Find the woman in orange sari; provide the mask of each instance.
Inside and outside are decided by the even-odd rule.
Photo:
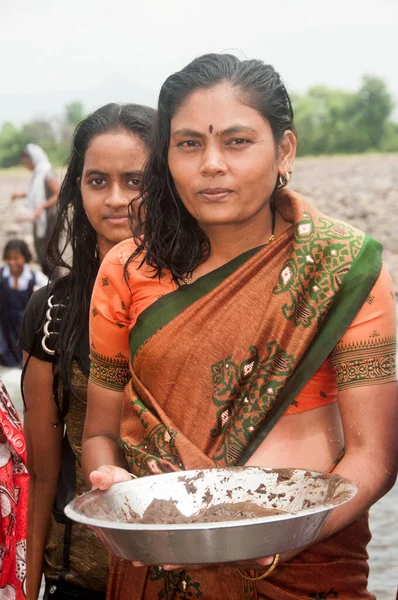
[[[363,600],[374,598],[367,590],[367,509],[393,485],[397,469],[395,343],[395,303],[391,280],[382,264],[381,245],[353,227],[321,214],[299,195],[285,189],[291,175],[296,146],[290,100],[276,71],[259,61],[240,61],[231,55],[205,55],[167,79],[161,90],[154,144],[147,168],[140,214],[145,233],[112,249],[103,262],[94,289],[91,307],[91,376],[83,445],[83,464],[87,479],[102,490],[128,478],[164,472],[242,464],[277,467],[294,467],[325,471],[335,465],[335,472],[356,482],[359,489],[356,499],[335,511],[313,545],[274,557],[266,557],[243,565],[146,567],[113,557],[107,596],[111,599],[157,600],[166,599],[292,600],[297,598]]]

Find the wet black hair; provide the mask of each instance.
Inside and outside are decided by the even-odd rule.
[[[181,202],[168,167],[168,152],[170,140],[170,123],[176,112],[193,92],[199,89],[207,89],[222,83],[227,83],[238,90],[241,101],[256,110],[269,122],[277,148],[287,130],[294,131],[293,120],[293,110],[289,96],[279,75],[271,65],[265,64],[259,60],[240,60],[231,54],[206,54],[194,60],[184,68],[167,78],[160,91],[157,117],[154,134],[154,140],[143,180],[141,203],[138,213],[136,236],[138,249],[134,256],[144,251],[145,261],[154,268],[154,275],[160,275],[163,268],[169,269],[177,282],[181,280],[185,274],[190,273],[208,257],[210,249],[209,239]],[[271,210],[274,210],[273,197],[270,198]],[[144,223],[146,229],[142,235]],[[278,185],[276,180],[274,192]]]
[[[90,223],[84,210],[82,197],[78,181],[82,174],[86,151],[91,141],[97,136],[114,131],[125,131],[139,136],[149,149],[156,113],[154,109],[143,105],[110,103],[93,112],[78,125],[74,133],[72,150],[68,163],[66,174],[62,183],[57,203],[57,216],[55,226],[48,246],[48,257],[53,268],[60,267],[67,270],[67,275],[54,282],[54,293],[57,301],[67,305],[61,320],[55,348],[57,355],[57,366],[64,388],[73,392],[71,381],[71,364],[80,338],[82,323],[89,318],[89,308],[92,291],[99,267],[99,260],[97,250],[97,234]],[[63,402],[60,418],[64,417],[68,409],[68,403]],[[65,257],[70,250],[72,254],[70,263]]]
[[[31,262],[32,258],[31,252],[27,244],[24,240],[15,238],[8,241],[4,248],[3,253],[3,260],[7,260],[7,254],[11,251],[15,251],[20,253],[24,258],[26,263]]]

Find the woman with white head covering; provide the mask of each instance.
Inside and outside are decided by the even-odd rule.
[[[27,193],[18,194],[14,194],[10,197],[13,200],[18,198],[27,197],[28,205],[29,209],[31,209],[34,221],[34,243],[38,261],[44,273],[49,277],[51,269],[46,258],[46,248],[49,237],[51,233],[55,218],[55,206],[60,187],[58,182],[55,178],[48,157],[41,147],[30,142],[24,149],[22,157],[22,162],[32,173]]]

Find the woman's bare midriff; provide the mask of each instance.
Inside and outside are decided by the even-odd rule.
[[[338,404],[334,403],[298,414],[283,416],[261,445],[246,464],[251,465],[279,468],[290,467],[321,471],[328,471],[344,447],[344,434]]]

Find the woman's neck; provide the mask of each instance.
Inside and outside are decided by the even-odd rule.
[[[211,250],[208,258],[201,264],[197,267],[192,275],[191,282],[222,266],[245,252],[257,247],[270,243],[273,238],[271,237],[274,232],[275,237],[281,234],[290,227],[291,223],[285,221],[277,211],[275,218],[275,231],[272,230],[272,218],[265,225],[262,223],[258,224],[254,227],[249,224],[239,224],[233,227],[221,226],[215,226],[211,228],[203,228],[210,241]]]
[[[266,222],[242,223],[232,226],[216,226],[203,228],[210,241],[211,250],[209,258],[202,264],[211,263],[219,263],[218,266],[226,263],[247,251],[260,246],[269,244],[272,234],[278,235],[285,229],[284,225],[288,225],[283,220],[278,213],[276,213],[275,222],[275,232],[273,229],[272,218],[268,218]]]

